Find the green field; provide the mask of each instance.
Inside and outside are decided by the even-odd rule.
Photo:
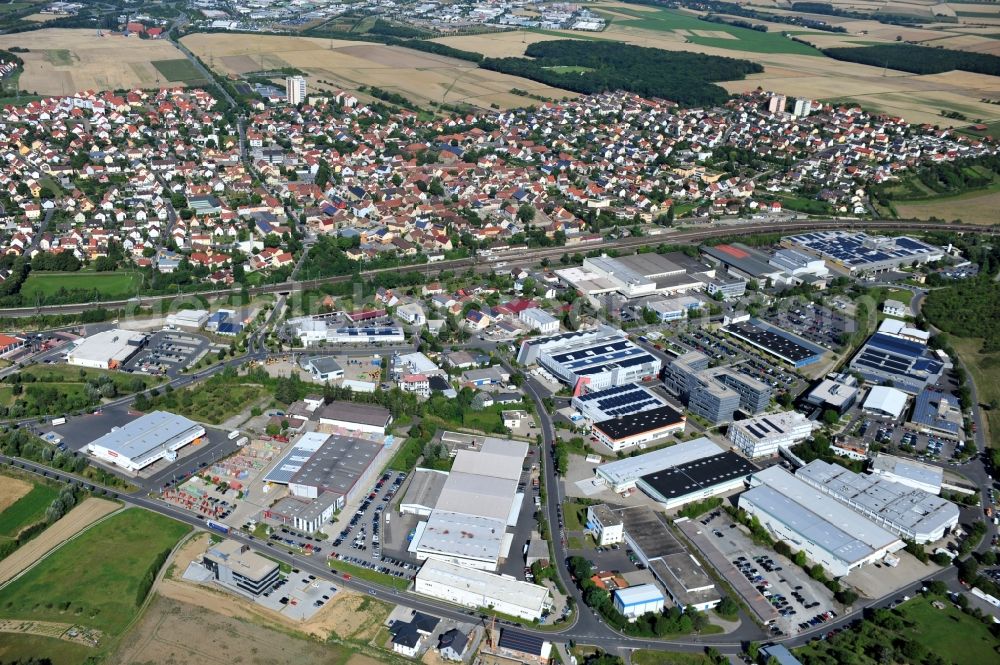
[[[795,655],[806,664],[817,662],[836,662],[845,649],[853,655],[852,662],[860,665],[880,662],[870,650],[872,640],[882,640],[891,635],[894,647],[897,640],[907,640],[916,644],[932,655],[943,654],[946,661],[958,665],[977,665],[997,661],[997,649],[1000,643],[982,622],[960,611],[949,601],[942,597],[937,598],[946,605],[943,610],[932,606],[933,598],[918,597],[903,604],[894,613],[902,617],[903,625],[897,630],[876,629],[875,635],[870,635],[862,642],[855,641],[857,632],[844,633],[829,641],[816,641],[808,646],[795,650]],[[894,662],[925,662],[923,657],[893,659]],[[908,652],[896,650],[897,655]]]
[[[16,501],[0,514],[0,540],[13,540],[25,528],[44,520],[46,510],[52,502],[59,495],[57,491],[48,485],[36,484],[30,492]],[[0,476],[1,483],[4,476]]]
[[[91,293],[96,291],[100,298],[108,300],[121,299],[136,295],[136,288],[140,281],[138,273],[122,272],[108,272],[96,273],[83,271],[70,273],[48,272],[34,272],[29,274],[20,291],[26,303],[34,303],[36,299],[43,300],[64,294],[79,292]]]
[[[54,49],[50,50],[44,51],[45,57],[52,65],[61,66],[68,66],[73,64],[74,60],[74,54],[70,51],[66,49]]]
[[[21,370],[22,383],[28,385],[31,380],[25,381],[24,377],[33,377],[36,384],[49,383],[68,384],[85,383],[103,377],[110,377],[114,382],[120,393],[137,392],[139,382],[143,382],[148,387],[154,386],[164,381],[164,377],[130,375],[115,371],[90,368],[83,368],[66,364],[45,364],[43,365],[32,365]]]
[[[51,554],[35,567],[0,591],[0,617],[74,623],[100,630],[112,636],[122,631],[134,617],[143,599],[138,597],[143,579],[158,556],[171,549],[189,530],[188,526],[158,514],[138,509],[130,509],[115,515],[96,525]],[[13,641],[14,637],[8,634],[3,639]]]
[[[988,404],[993,400],[1000,400],[1000,354],[994,353],[982,354],[983,340],[978,338],[961,338],[951,335],[949,342],[965,365],[976,388],[980,403]],[[985,417],[989,432],[983,432],[989,446],[993,448],[1000,448],[1000,409],[981,409],[980,414]]]
[[[775,32],[764,32],[732,26],[727,24],[704,21],[692,15],[675,10],[665,9],[654,11],[642,11],[619,7],[615,7],[614,12],[636,17],[632,19],[625,19],[614,17],[615,25],[664,32],[679,30],[689,31],[685,36],[690,43],[730,50],[758,53],[785,53],[814,56],[822,56],[820,51],[810,46],[796,42]],[[729,33],[733,38],[704,37],[694,34],[690,31],[708,31]]]
[[[665,651],[659,651],[640,649],[632,652],[631,661],[634,665],[701,665],[709,663],[708,659],[704,654],[698,653],[673,653]]]
[[[587,506],[573,501],[567,501],[563,503],[563,513],[565,529],[569,531],[579,531],[585,528],[587,517]]]
[[[201,81],[205,78],[192,63],[185,58],[153,61],[150,63],[169,81],[174,82]]]

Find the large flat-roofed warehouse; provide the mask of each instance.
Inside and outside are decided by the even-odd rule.
[[[411,473],[409,486],[403,500],[400,504],[400,514],[413,514],[424,517],[429,516],[436,505],[448,476],[448,472],[431,469],[417,468]]]
[[[112,329],[86,337],[67,354],[67,362],[73,365],[97,369],[117,369],[126,363],[146,345],[148,338],[147,334],[119,329]]]
[[[714,246],[703,246],[699,249],[705,257],[714,264],[720,264],[726,266],[728,272],[748,281],[755,280],[762,283],[769,279],[776,284],[785,283],[785,272],[782,268],[770,264],[768,256],[764,253],[740,243],[733,244],[722,244]]]
[[[834,577],[840,577],[863,565],[875,562],[905,546],[899,537],[840,503],[779,466],[773,466],[753,474],[750,478],[751,488],[739,496],[739,507],[756,518],[775,538],[787,542],[792,549],[805,551],[810,560],[821,565]]]
[[[680,412],[668,405],[664,405],[656,408],[618,416],[594,424],[592,431],[596,439],[615,453],[638,446],[642,446],[664,438],[675,432],[682,432],[686,425],[686,417]]]
[[[485,570],[495,570],[500,560],[507,557],[513,538],[506,530],[516,525],[524,495],[518,491],[518,484],[523,472],[522,467],[528,451],[528,443],[489,437],[484,439],[478,449],[461,449],[456,452],[451,469],[442,483],[437,477],[429,476],[415,479],[403,501],[413,513],[427,516],[427,520],[419,522],[408,549],[420,560],[434,559]]]
[[[591,297],[614,292],[628,299],[643,297],[658,293],[669,294],[681,293],[704,287],[704,281],[689,273],[688,269],[666,257],[655,253],[646,253],[619,257],[600,256],[585,258],[582,267],[555,270],[560,279],[586,296]]]
[[[906,539],[922,544],[939,540],[958,524],[959,510],[956,505],[932,493],[890,480],[882,476],[857,474],[843,467],[817,459],[796,471],[796,477],[840,502],[873,522]]]
[[[758,468],[733,452],[725,450],[708,438],[703,437],[648,453],[600,465],[595,468],[596,479],[608,485],[615,493],[622,493],[636,486],[668,510],[698,500],[732,491],[743,486],[746,478]]]
[[[645,380],[657,375],[661,366],[660,359],[631,342],[623,331],[607,326],[601,326],[595,329],[527,340],[522,343],[517,360],[524,365],[538,364],[558,379],[580,392],[585,386],[587,390],[598,391],[607,388]]]
[[[324,406],[319,412],[319,420],[321,424],[344,428],[348,430],[379,434],[385,434],[392,420],[390,411],[380,406],[343,401],[334,401]]]
[[[660,515],[648,506],[625,507],[611,510],[622,519],[623,527],[623,536],[626,542],[664,588],[674,604],[682,608],[691,606],[703,612],[717,605],[721,597],[711,578],[669,530]]]
[[[545,587],[484,571],[476,570],[429,558],[422,566],[415,579],[414,591],[419,594],[447,601],[471,608],[490,608],[504,614],[530,621],[539,619],[551,604],[549,592]]]
[[[175,458],[177,450],[204,437],[207,433],[203,426],[182,416],[162,411],[154,411],[130,422],[117,430],[112,431],[87,445],[88,452],[101,459],[134,473],[158,460]]]
[[[289,480],[289,491],[295,496],[314,500],[327,491],[339,497],[335,508],[339,509],[355,498],[359,492],[368,488],[369,482],[382,466],[382,462],[387,458],[389,449],[382,443],[346,436],[330,435]]]
[[[832,264],[850,272],[880,272],[894,269],[914,263],[924,263],[941,259],[945,255],[942,249],[906,236],[893,237],[871,236],[863,232],[835,230],[831,231],[818,231],[782,238],[782,244],[795,247],[822,257]]]
[[[735,323],[723,328],[724,331],[765,352],[795,367],[801,367],[811,364],[820,360],[825,350],[794,335],[761,321],[753,320],[747,323]]]

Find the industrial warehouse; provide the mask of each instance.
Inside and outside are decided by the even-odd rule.
[[[668,510],[680,507],[691,502],[726,493],[743,487],[747,477],[757,471],[757,467],[733,452],[724,450],[710,439],[703,437],[644,454],[600,465],[595,468],[596,481],[607,485],[616,493],[622,493],[637,487]]]
[[[518,356],[518,362],[524,365],[538,364],[579,393],[584,389],[598,391],[607,388],[650,379],[658,374],[661,366],[660,359],[632,343],[624,332],[607,326],[601,326],[595,329],[527,340],[522,343]]]
[[[493,572],[511,549],[511,536],[506,529],[515,525],[525,495],[517,490],[523,464],[528,452],[528,443],[486,437],[477,449],[463,449],[456,452],[451,470],[446,476],[425,474],[419,483],[414,483],[401,504],[401,511],[424,515],[428,518],[418,523],[408,550],[419,560],[437,560]]]
[[[488,572],[429,558],[423,565],[415,578],[414,591],[419,594],[440,599],[470,608],[488,608],[501,613],[530,621],[537,620],[549,609],[551,602],[549,592],[545,587]]]
[[[111,463],[135,474],[145,467],[161,459],[172,460],[176,458],[176,451],[187,445],[198,441],[207,434],[203,426],[182,416],[162,411],[154,411],[128,423],[122,427],[112,431],[88,444],[86,448],[89,453],[100,459]]]
[[[120,368],[144,348],[148,341],[148,334],[118,329],[113,329],[88,336],[81,341],[67,354],[67,362],[72,365],[96,369],[116,369]]]
[[[573,397],[571,404],[581,415],[587,423],[591,425],[618,417],[658,408],[667,405],[666,401],[654,392],[640,384],[627,384],[621,386],[617,386],[598,391],[589,392]]]
[[[863,565],[875,562],[904,547],[903,540],[844,505],[830,500],[827,495],[779,466],[773,466],[750,476],[750,489],[740,495],[738,505],[750,515],[755,516],[774,537],[787,542],[794,548],[804,551],[810,560],[821,565],[835,577],[840,577]]]
[[[620,415],[594,424],[592,432],[595,438],[613,452],[617,453],[637,446],[642,447],[676,432],[683,432],[686,425],[686,417],[674,408],[665,405],[659,407],[625,415]]]
[[[912,395],[916,395],[938,380],[946,368],[946,363],[928,348],[926,341],[916,340],[905,334],[905,329],[894,333],[884,325],[891,321],[887,319],[876,333],[871,336],[851,360],[849,368],[859,373],[868,381],[877,385],[889,383],[894,387]]]
[[[863,272],[882,272],[913,264],[940,260],[944,255],[941,249],[906,236],[894,237],[872,236],[862,232],[835,230],[831,231],[819,231],[785,237],[782,243],[821,257],[833,264],[852,273]]]
[[[723,329],[727,333],[797,368],[803,367],[819,361],[824,353],[823,349],[787,332],[763,322],[752,319],[749,323],[734,323]]]
[[[958,524],[959,510],[956,505],[929,492],[896,482],[879,475],[860,475],[842,467],[819,460],[815,460],[796,471],[796,477],[850,508],[876,524],[906,539],[922,544],[939,540]]]

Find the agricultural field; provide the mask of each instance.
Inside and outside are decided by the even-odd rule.
[[[90,272],[83,271],[70,273],[48,272],[35,272],[30,274],[22,286],[21,291],[27,302],[44,301],[48,298],[57,297],[64,293],[72,291],[97,292],[102,300],[111,300],[127,298],[134,295],[139,284],[139,277],[136,273],[124,272]]]
[[[1000,207],[1000,186],[993,186],[984,190],[969,192],[954,196],[937,197],[920,200],[898,201],[892,203],[900,218],[928,219],[932,217],[948,220],[959,219],[966,223],[988,225],[993,226],[998,222],[997,211]]]
[[[204,82],[204,78],[197,68],[186,58],[153,61],[151,64],[163,75],[164,79],[170,82]]]
[[[981,403],[989,404],[993,400],[1000,400],[1000,353],[982,353],[983,340],[978,338],[963,338],[951,335],[948,340],[962,361],[977,389],[977,395]],[[987,431],[982,433],[991,448],[1000,448],[1000,409],[983,409],[980,414],[985,417]]]
[[[113,512],[121,507],[117,502],[91,497],[74,507],[70,512],[50,526],[43,532],[20,547],[12,554],[0,561],[0,584],[5,583],[39,560],[47,553],[85,529],[98,520]]]
[[[99,647],[82,649],[82,655],[94,655],[116,637],[132,621],[148,590],[148,584],[153,568],[190,528],[156,513],[131,508],[109,518],[59,548],[26,573],[0,591],[0,619],[50,622],[75,625],[99,631],[102,637]],[[0,640],[0,658],[7,661],[17,654],[30,653],[37,657],[49,657],[60,663],[81,662],[79,645],[52,638],[5,633]]]
[[[963,72],[951,72],[934,75],[920,75],[834,60],[781,36],[779,23],[771,32],[763,33],[700,21],[690,13],[615,3],[602,3],[595,7],[613,20],[604,32],[585,35],[585,39],[602,39],[668,50],[679,50],[753,60],[764,66],[764,73],[748,75],[744,80],[718,83],[730,92],[737,93],[761,88],[790,96],[857,104],[869,110],[903,117],[911,122],[961,127],[977,122],[1000,122],[1000,106],[982,102],[983,97],[1000,99],[1000,78]],[[512,31],[501,33],[436,38],[436,42],[494,57],[523,56],[527,44],[559,38],[581,38],[581,33],[570,31]],[[784,27],[789,33],[823,47],[856,45],[860,42],[884,43],[895,40],[895,34],[881,37],[870,34],[873,30],[889,28],[896,32],[909,30],[868,20],[869,33],[841,35]],[[942,117],[942,111],[961,113],[967,120]],[[921,30],[940,38],[949,36],[940,32]]]
[[[572,93],[518,77],[480,69],[471,62],[403,48],[372,43],[312,38],[261,35],[249,40],[244,36],[232,34],[190,34],[182,39],[184,45],[218,73],[226,75],[242,75],[253,72],[291,67],[308,73],[310,90],[357,90],[365,85],[400,94],[418,104],[434,103],[465,104],[484,107],[495,104],[503,108],[523,106],[524,98],[509,92],[514,87],[542,97],[564,98]]]
[[[46,510],[58,495],[58,491],[48,485],[3,475],[0,478],[0,485],[4,485],[0,492],[0,527],[0,542],[15,540],[19,533],[26,528],[44,520]]]
[[[168,40],[143,40],[107,33],[101,38],[91,29],[44,28],[36,31],[0,35],[0,50],[15,46],[30,49],[20,55],[26,64],[20,79],[21,90],[46,95],[62,95],[90,89],[105,90],[155,87],[161,75],[153,65],[154,61],[182,60],[183,56]]]

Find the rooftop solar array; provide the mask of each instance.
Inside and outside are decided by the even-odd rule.
[[[864,233],[843,231],[818,231],[789,237],[784,240],[810,250],[828,259],[835,261],[852,269],[883,268],[888,264],[901,265],[915,260],[924,261],[941,254],[941,250],[935,247],[907,237],[894,238],[873,236]]]
[[[916,396],[914,411],[911,421],[920,424],[956,435],[960,434],[961,426],[961,415],[957,419],[945,417],[959,407],[952,396],[926,389]]]
[[[875,333],[857,353],[851,363],[851,367],[859,371],[871,380],[880,381],[884,378],[892,380],[894,386],[912,393],[918,392],[929,382],[936,379],[944,369],[943,363],[934,357],[924,344],[881,333]]]
[[[795,365],[800,365],[819,358],[824,351],[802,340],[795,340],[791,334],[772,327],[753,323],[734,323],[723,329],[727,332],[785,361]]]
[[[593,426],[613,440],[617,440],[671,426],[683,422],[683,415],[669,406],[664,405],[653,409],[621,416],[597,423]]]
[[[652,409],[664,405],[664,401],[639,384],[627,384],[585,394],[574,398],[574,406],[593,422],[599,422],[607,419],[631,414]]]

